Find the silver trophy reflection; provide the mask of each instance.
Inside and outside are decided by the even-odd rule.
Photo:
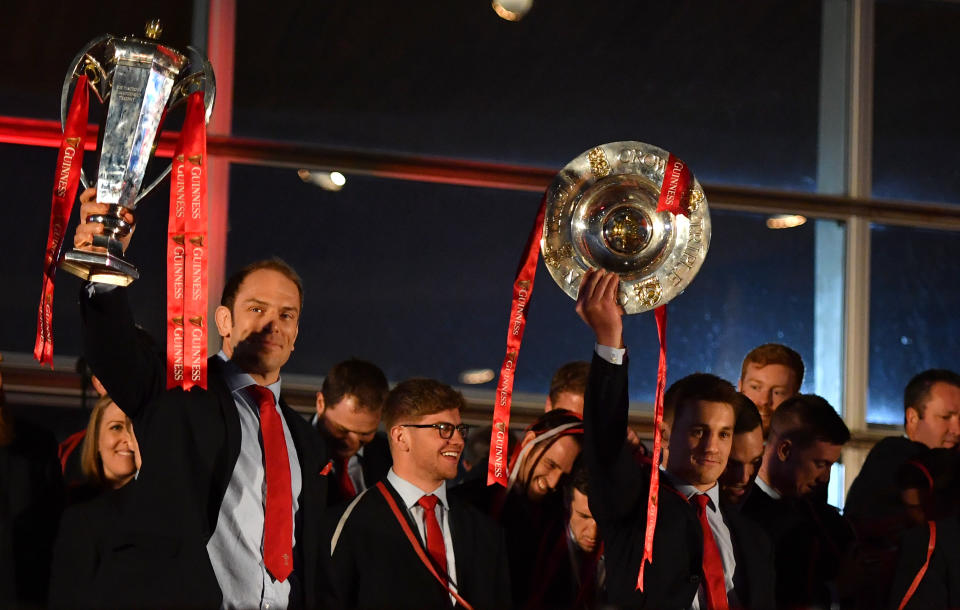
[[[133,228],[125,219],[126,213],[135,211],[138,202],[162,181],[170,171],[170,165],[148,186],[141,188],[148,161],[154,152],[156,139],[167,110],[179,104],[196,91],[203,91],[207,121],[212,110],[215,94],[215,77],[211,66],[205,55],[189,46],[185,55],[158,42],[161,31],[159,23],[154,21],[146,26],[146,39],[105,35],[92,40],[74,59],[64,83],[61,102],[61,118],[65,126],[71,88],[82,74],[86,74],[91,91],[101,103],[107,105],[106,119],[101,132],[100,157],[96,183],[98,202],[110,205],[107,214],[91,216],[85,220],[103,224],[103,234],[94,238],[93,246],[104,248],[105,252],[90,252],[73,249],[65,254],[60,264],[61,268],[84,279],[124,286],[139,278],[137,268],[123,257],[121,241]],[[81,170],[81,181],[85,188],[92,185]]]
[[[589,269],[603,268],[620,276],[619,301],[627,314],[641,313],[665,304],[684,291],[701,267],[710,244],[711,226],[707,200],[698,181],[690,174],[689,192],[683,193],[686,213],[677,214],[657,209],[671,153],[643,142],[623,141],[598,146],[577,156],[555,177],[547,192],[541,251],[550,274],[569,296],[576,299],[584,273]]]

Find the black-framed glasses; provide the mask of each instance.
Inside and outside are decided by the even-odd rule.
[[[470,426],[466,424],[455,425],[447,422],[440,422],[431,424],[400,424],[400,427],[425,428],[433,428],[437,430],[442,439],[451,439],[455,430],[460,433],[461,436],[465,441],[469,432]]]

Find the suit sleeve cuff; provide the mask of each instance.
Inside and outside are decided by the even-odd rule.
[[[618,348],[597,344],[595,344],[595,352],[599,357],[608,362],[615,365],[622,365],[626,352],[626,348]]]

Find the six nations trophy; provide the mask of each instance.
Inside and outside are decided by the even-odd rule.
[[[120,240],[130,232],[131,227],[124,219],[126,212],[135,210],[138,202],[162,181],[170,171],[169,165],[147,188],[141,188],[147,164],[155,148],[155,142],[167,110],[183,102],[195,91],[202,91],[208,121],[215,97],[215,79],[211,65],[204,55],[190,46],[186,55],[159,43],[160,27],[155,20],[146,27],[146,39],[105,35],[92,40],[75,58],[65,79],[61,101],[62,124],[66,127],[69,92],[80,76],[86,75],[89,87],[99,101],[108,106],[105,123],[101,131],[100,159],[96,182],[98,202],[111,205],[109,213],[87,219],[104,225],[104,234],[97,237],[93,245],[105,248],[106,253],[93,253],[74,249],[66,253],[60,263],[61,268],[84,279],[126,286],[140,276],[136,267],[123,258]],[[85,187],[91,186],[81,169],[81,181]]]
[[[63,87],[61,102],[62,136],[54,187],[34,356],[39,362],[52,365],[53,344],[52,321],[54,282],[57,266],[90,282],[127,286],[140,276],[135,266],[123,257],[123,240],[133,229],[130,219],[139,201],[172,172],[167,254],[168,386],[182,385],[186,390],[194,384],[206,385],[207,286],[206,145],[205,127],[215,102],[215,77],[210,63],[202,53],[188,46],[186,55],[159,42],[160,24],[155,20],[147,25],[145,37],[103,35],[88,43],[71,62]],[[97,202],[106,205],[106,211],[80,220],[102,224],[103,229],[86,249],[72,249],[59,258],[79,183],[86,187],[92,186],[82,168],[88,125],[88,100],[91,95],[107,108],[99,132],[99,161],[95,185]],[[152,183],[143,188],[146,167],[158,144],[157,136],[171,109],[185,105],[185,117],[171,162]]]

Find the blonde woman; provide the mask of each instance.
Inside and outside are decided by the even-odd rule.
[[[133,481],[140,466],[139,450],[131,421],[108,396],[103,396],[95,405],[90,417],[81,453],[81,467],[88,482],[72,494],[75,503],[64,512],[57,541],[54,549],[50,588],[50,607],[90,608],[102,606],[107,600],[97,600],[92,593],[107,533],[119,516],[126,495],[124,488]]]

